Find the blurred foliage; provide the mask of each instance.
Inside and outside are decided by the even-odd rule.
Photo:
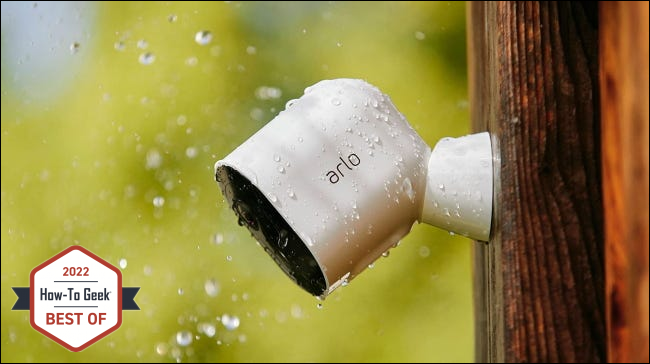
[[[474,355],[469,241],[428,226],[417,226],[393,253],[327,299],[319,309],[316,300],[293,284],[253,241],[226,206],[213,179],[213,164],[283,110],[286,101],[300,96],[304,88],[320,80],[342,77],[364,78],[386,92],[428,143],[469,132],[466,89],[464,3],[365,3],[114,2],[108,3],[2,3],[1,202],[2,361],[90,362],[95,361],[403,361],[471,361]],[[71,353],[31,328],[27,311],[9,311],[16,300],[10,286],[27,286],[31,269],[72,244],[80,244],[114,264],[125,258],[124,286],[142,286],[136,300],[142,311],[125,311],[122,328],[80,353]],[[240,327],[228,331],[219,320],[223,314],[239,316]],[[176,333],[185,330],[195,335],[192,344],[182,347],[176,343]],[[208,29],[214,37],[206,46],[195,42],[196,32]],[[281,97],[260,98],[259,86],[278,88]],[[205,283],[212,278],[221,286],[217,296],[206,295]],[[140,64],[139,57],[148,52],[156,57],[150,65]],[[213,338],[205,333],[205,323],[217,327]],[[164,197],[164,206],[154,207],[153,198]]]

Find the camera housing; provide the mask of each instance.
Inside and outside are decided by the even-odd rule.
[[[311,294],[323,297],[353,278],[405,236],[416,222],[425,222],[479,240],[489,240],[492,204],[492,157],[490,137],[485,133],[441,140],[432,151],[396,108],[388,96],[364,81],[352,79],[324,80],[306,89],[302,97],[288,102],[286,109],[231,153],[215,164],[215,175],[224,196],[239,218],[240,225],[246,226],[266,251],[292,280]]]

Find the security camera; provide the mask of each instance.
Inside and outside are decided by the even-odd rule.
[[[488,241],[490,233],[492,206],[492,154],[489,133],[482,133],[456,138],[443,138],[432,151],[385,94],[365,81],[353,79],[324,80],[305,89],[303,97],[287,102],[285,110],[231,153],[215,164],[215,177],[225,198],[238,217],[240,225],[245,226],[289,277],[312,295],[324,297],[353,278],[410,232],[415,222],[424,222],[477,240]]]

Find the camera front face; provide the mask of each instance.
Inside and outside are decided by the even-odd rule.
[[[260,190],[256,187],[245,177],[232,167],[223,165],[217,169],[215,178],[221,187],[224,196],[238,217],[238,224],[247,227],[255,239],[262,245],[264,249],[293,281],[311,294],[317,296],[323,295],[327,287],[326,279],[316,259],[301,239]]]

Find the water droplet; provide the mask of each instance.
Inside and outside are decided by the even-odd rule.
[[[375,263],[370,263],[368,266],[369,269],[373,269],[375,265],[373,264]]]
[[[198,63],[198,58],[194,56],[190,57],[185,60],[185,64],[188,66],[193,67],[197,65]]]
[[[402,191],[407,195],[409,199],[412,203],[415,202],[415,192],[413,189],[412,183],[408,177],[406,177],[403,182],[402,185]]]
[[[224,326],[227,330],[232,331],[236,329],[240,326],[240,319],[236,316],[232,316],[228,314],[223,314],[221,317],[221,321]]]
[[[421,246],[418,251],[418,254],[423,258],[425,258],[429,256],[430,254],[430,249],[426,246]]]
[[[296,196],[294,192],[290,187],[288,190],[287,188],[287,193],[290,198],[295,199],[296,199]]]
[[[163,207],[165,203],[165,198],[161,196],[157,196],[153,198],[153,205],[158,208]]]
[[[255,55],[257,51],[256,47],[252,46],[248,46],[246,49],[247,54],[250,55]]]
[[[322,309],[323,308],[323,304],[322,303],[319,303],[315,306],[319,309]]]
[[[218,295],[220,291],[220,284],[214,279],[209,279],[204,283],[204,287],[206,294],[210,297],[214,297]]]
[[[167,354],[168,348],[166,343],[161,342],[156,345],[155,350],[157,354],[162,356]]]
[[[213,237],[213,243],[219,245],[223,243],[224,239],[223,234],[219,233],[216,233]]]
[[[81,44],[77,42],[73,42],[70,46],[69,48],[72,55],[77,54],[80,49]]]
[[[449,235],[451,236],[455,236],[456,235],[453,231],[449,231]]]
[[[282,95],[282,90],[276,87],[265,86],[261,86],[255,89],[255,97],[256,97],[261,100],[266,100],[277,99],[281,97]]]
[[[426,37],[425,33],[424,33],[420,31],[416,31],[414,34],[416,39],[419,40],[424,40]]]
[[[167,18],[167,20],[171,23],[173,23],[177,21],[178,17],[176,14],[170,14]]]
[[[213,37],[211,32],[206,30],[198,31],[195,35],[195,39],[196,43],[203,46],[208,44],[212,41],[212,37]]]
[[[216,328],[214,324],[208,323],[202,323],[197,326],[198,331],[211,338],[212,336],[213,338],[216,333]]]
[[[121,258],[119,261],[119,266],[122,270],[126,268],[127,266],[127,260],[125,258]]]
[[[295,104],[297,100],[295,99],[291,99],[293,100],[289,100],[285,105],[285,109],[289,109],[290,108]]]
[[[385,257],[389,257],[390,253],[390,251],[386,251],[382,253],[382,256]]]
[[[482,195],[481,191],[479,191],[477,190],[474,195],[475,200],[480,201],[482,200]]]
[[[286,171],[284,167],[283,166],[279,166],[278,169],[279,172],[281,173],[285,173]]]
[[[278,242],[278,246],[282,249],[286,248],[288,244],[288,233],[286,230],[282,230],[279,235]]]
[[[191,159],[196,157],[198,154],[198,149],[195,147],[188,147],[185,152],[186,156]]]
[[[114,43],[114,49],[118,51],[124,51],[126,48],[125,43],[121,41],[119,41]]]
[[[438,186],[441,191],[445,191],[445,188],[444,184],[439,184],[439,186]]]
[[[276,201],[277,203],[278,199],[276,195],[272,193],[268,193],[270,194],[268,195],[270,200],[275,203]]]
[[[514,117],[511,119],[511,123],[514,124],[518,124],[520,121],[519,117]]]
[[[233,259],[231,255],[227,255],[226,260],[228,261],[232,261],[232,259]]]
[[[443,212],[445,216],[449,217],[451,216],[448,208],[443,208]]]
[[[342,105],[341,104],[341,100],[337,98],[333,98],[332,100],[331,98],[331,103],[336,106]]]
[[[298,137],[298,141],[301,143],[302,143],[304,139],[302,137]]]
[[[146,52],[139,55],[139,63],[143,65],[148,65],[152,64],[155,60],[155,58],[156,58],[154,54],[150,52]]]
[[[137,48],[142,49],[146,49],[148,46],[148,42],[146,40],[142,39],[137,41]]]
[[[184,330],[182,331],[177,332],[176,337],[176,341],[178,345],[183,346],[187,346],[191,344],[193,340],[193,336],[191,332]]]
[[[178,288],[178,289],[177,291],[178,295],[183,295],[184,293],[184,289],[182,288]]]

